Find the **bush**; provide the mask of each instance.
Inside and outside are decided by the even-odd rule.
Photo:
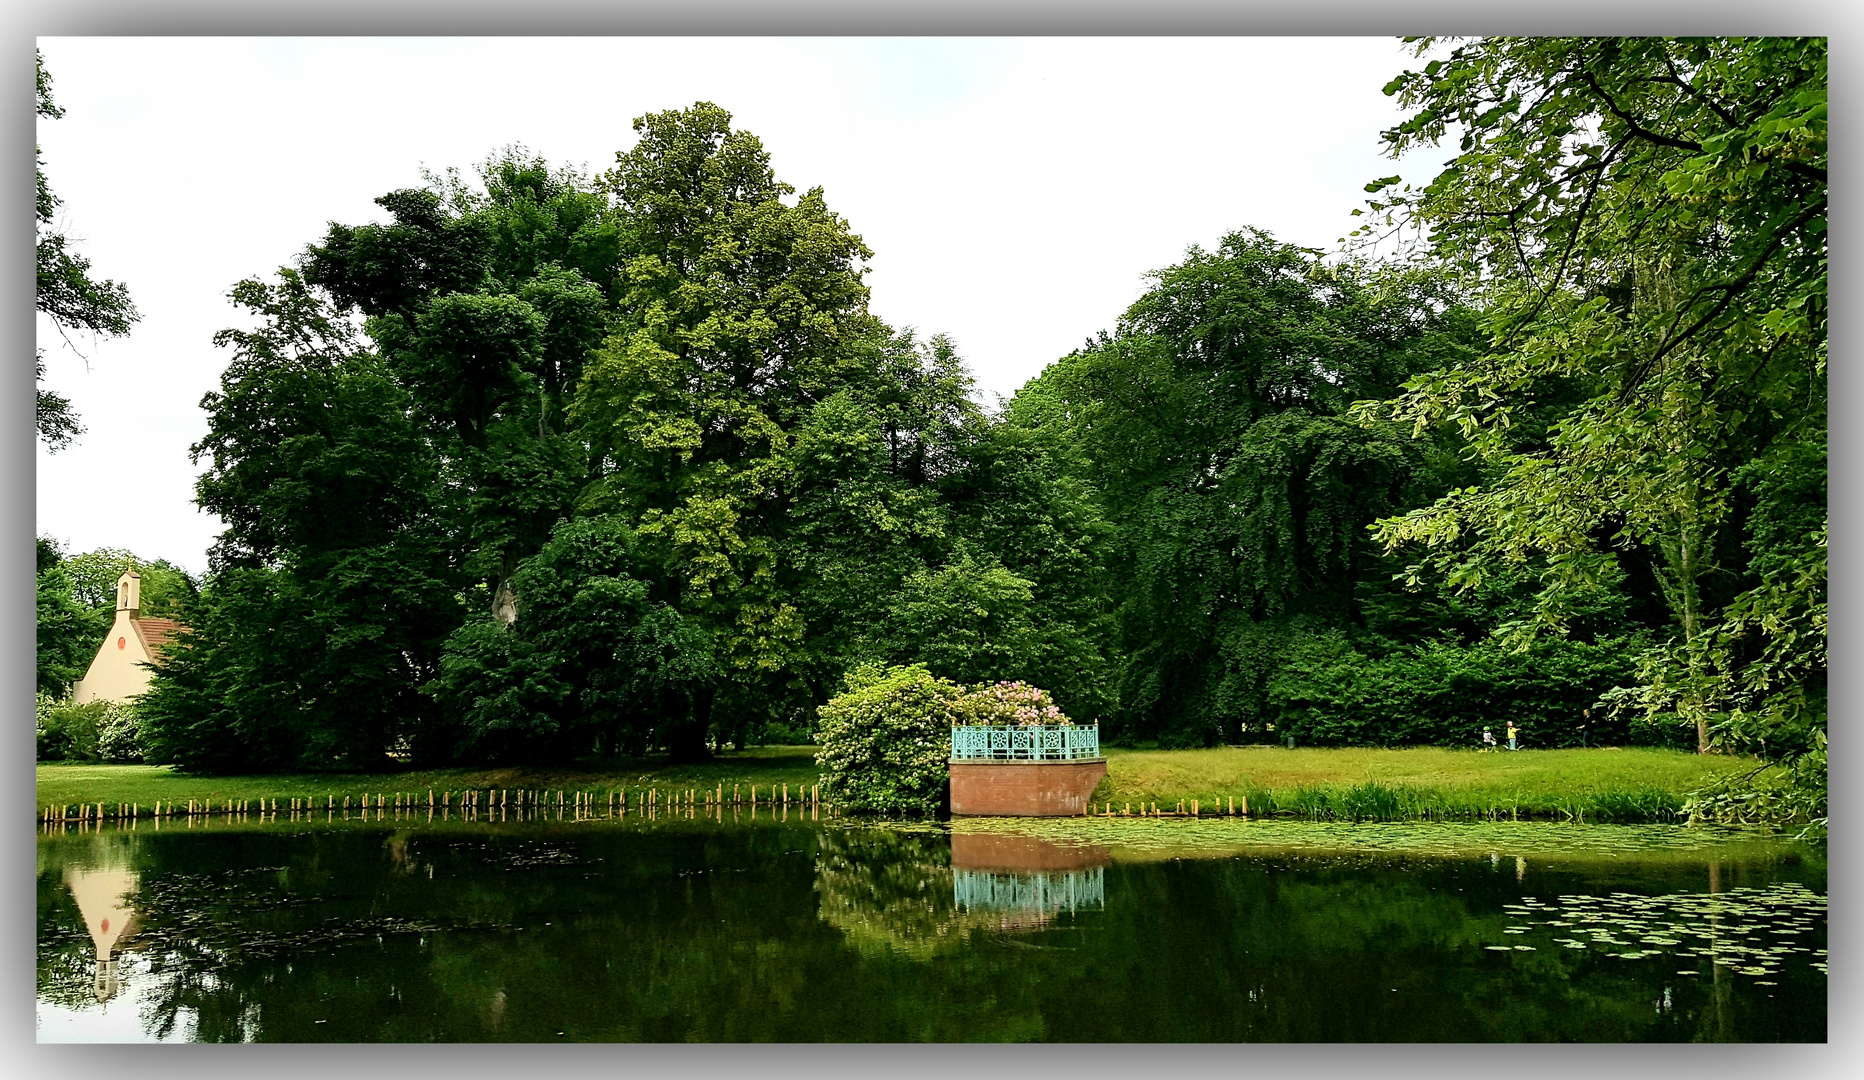
[[[1047,691],[1020,681],[1001,681],[977,686],[965,693],[958,703],[959,723],[964,725],[987,726],[1069,726],[1073,723],[1054,703]]]
[[[97,725],[97,752],[100,759],[108,763],[140,763],[145,759],[142,745],[140,716],[133,704],[105,703],[105,710]]]
[[[1631,729],[1626,720],[1597,704],[1609,689],[1634,678],[1633,659],[1642,643],[1634,639],[1607,639],[1594,644],[1559,638],[1542,640],[1519,652],[1488,639],[1467,646],[1435,641],[1375,658],[1355,650],[1338,631],[1310,635],[1296,642],[1269,683],[1269,697],[1278,732],[1293,732],[1301,745],[1478,745],[1484,726],[1497,730],[1513,720],[1525,748],[1580,746],[1580,725],[1585,722],[1590,746],[1660,741],[1655,733]]]
[[[861,667],[847,675],[847,690],[821,707],[816,761],[822,772],[823,794],[846,809],[887,813],[936,813],[948,804],[950,728],[959,720],[959,704],[965,693],[958,685],[931,675],[923,664],[885,668]]]
[[[77,704],[41,693],[36,700],[36,730],[37,760],[43,762],[55,761],[133,763],[144,761],[140,719],[133,705],[102,701]]]

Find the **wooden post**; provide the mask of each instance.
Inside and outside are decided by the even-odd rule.
[[[1196,798],[1191,801],[1191,813],[1194,818],[1199,816],[1199,802]]]
[[[1247,817],[1249,812],[1248,810],[1246,794],[1242,798],[1242,816]]]

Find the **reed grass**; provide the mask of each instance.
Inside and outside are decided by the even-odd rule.
[[[1093,795],[1097,802],[1115,806],[1196,798],[1204,805],[1228,806],[1228,799],[1246,800],[1252,816],[1273,815],[1323,821],[1374,822],[1545,819],[1591,822],[1671,822],[1683,820],[1686,795],[1724,773],[1753,767],[1753,759],[1646,748],[1482,752],[1436,748],[1284,748],[1263,746],[1170,751],[1108,750],[1109,774]]]

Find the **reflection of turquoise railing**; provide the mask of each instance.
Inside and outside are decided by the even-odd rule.
[[[951,756],[953,760],[1071,760],[1100,758],[1098,725],[1083,726],[1040,726],[1016,727],[960,726],[952,728]]]
[[[971,911],[1056,912],[1061,910],[1104,909],[1104,867],[1076,871],[1017,874],[959,869],[954,870],[954,899],[957,904]]]

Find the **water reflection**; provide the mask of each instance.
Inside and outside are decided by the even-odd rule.
[[[1105,909],[1105,868],[1111,861],[1106,849],[1095,845],[1066,845],[1039,838],[1007,834],[953,832],[951,839],[954,905],[962,911],[999,913],[999,929],[1035,929],[1048,926],[1060,912]]]
[[[93,991],[97,1001],[105,1002],[116,996],[120,988],[117,951],[135,931],[135,912],[130,900],[138,886],[139,876],[125,865],[104,868],[83,869],[76,866],[66,867],[63,881],[75,901],[95,949]]]
[[[243,827],[233,822],[43,836],[38,845],[38,991],[41,1038],[309,1041],[1338,1040],[1768,1040],[1825,1038],[1824,857],[1781,844],[1710,855],[1672,848],[1637,855],[1624,846],[1631,831],[1571,832],[1605,846],[1589,858],[1506,844],[1498,831],[1410,854],[1300,846],[1300,836],[1333,834],[1276,826],[1274,849],[1205,857],[1132,843],[1217,827],[1023,836],[1001,823],[866,825],[800,813],[631,815],[557,818],[555,808],[526,822],[398,815]],[[1084,987],[1123,1003],[1118,1010],[1080,1010]]]
[[[924,961],[963,946],[979,931],[1009,933],[1040,930],[1052,925],[1058,914],[1105,908],[1105,868],[1110,860],[1104,848],[1009,835],[873,829],[823,833],[815,867],[820,919],[841,930],[853,946],[866,954],[896,954]]]

